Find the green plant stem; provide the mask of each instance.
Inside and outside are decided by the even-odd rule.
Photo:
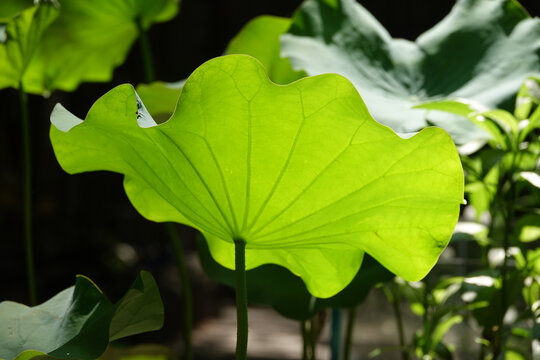
[[[32,191],[31,153],[30,130],[27,95],[24,90],[22,83],[20,83],[19,88],[20,108],[22,120],[23,163],[24,163],[23,201],[24,215],[24,234],[25,252],[29,298],[30,307],[36,305],[37,301],[35,276],[34,255],[32,229],[32,203],[31,199]]]
[[[340,360],[341,340],[341,310],[333,308],[331,314],[331,360]]]
[[[345,360],[349,360],[351,355],[351,350],[352,346],[355,323],[356,319],[357,307],[355,306],[348,310],[348,316],[344,347],[343,358]]]
[[[514,179],[514,175],[516,168],[517,151],[515,149],[512,154],[512,161],[509,173],[508,174],[509,187],[508,196],[504,213],[505,224],[503,238],[503,244],[504,258],[501,270],[501,313],[499,319],[496,341],[496,349],[494,353],[494,358],[497,358],[501,354],[505,354],[504,327],[504,318],[508,307],[506,295],[507,290],[508,260],[508,249],[510,245],[510,238],[513,228],[512,224],[514,219],[515,211],[516,191]]]
[[[399,343],[401,351],[401,356],[403,360],[409,360],[409,354],[407,350],[405,341],[403,325],[402,317],[400,309],[400,305],[401,299],[397,285],[394,281],[392,284],[392,300],[391,302],[396,320],[396,327],[397,325]]]
[[[184,354],[184,359],[189,360],[193,359],[192,336],[192,292],[189,278],[186,266],[184,260],[184,255],[179,235],[173,223],[166,223],[165,225],[174,250],[178,273],[183,287],[183,313],[184,347],[185,345]]]
[[[308,355],[310,347],[309,343],[308,322],[309,321],[305,320],[301,322],[301,328],[303,344],[303,349],[302,360],[310,360],[311,357]]]
[[[310,326],[310,331],[309,335],[310,339],[310,344],[311,360],[316,360],[317,334],[317,324],[316,317],[317,319],[317,314],[315,314],[310,320],[309,322]]]
[[[142,56],[145,74],[145,82],[149,83],[155,80],[155,70],[150,44],[147,33],[142,24],[142,20],[138,18],[136,22],[139,34],[139,41],[141,49]]]
[[[237,321],[237,334],[236,353],[235,360],[247,360],[248,330],[248,318],[247,295],[246,280],[245,257],[245,242],[241,239],[234,239],[235,247],[235,269],[236,291]]]

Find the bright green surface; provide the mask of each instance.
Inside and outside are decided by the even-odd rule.
[[[311,293],[319,298],[332,296],[345,287],[357,273],[366,251],[391,271],[409,280],[419,280],[429,271],[446,245],[456,222],[463,197],[463,174],[456,150],[449,136],[441,129],[429,127],[407,141],[373,120],[352,84],[342,77],[332,74],[303,79],[286,86],[276,85],[269,81],[261,64],[249,56],[233,55],[210,60],[195,71],[186,82],[171,120],[156,126],[137,100],[132,86],[123,85],[111,90],[94,104],[83,123],[58,104],[52,115],[51,140],[59,163],[69,173],[99,170],[109,170],[125,174],[125,190],[132,203],[142,215],[153,221],[173,221],[183,223],[202,231],[208,241],[213,257],[225,267],[234,268],[234,237],[246,240],[246,265],[249,269],[268,263],[282,265],[303,279]]]
[[[31,359],[38,351],[57,358],[92,360],[100,356],[104,351],[110,341],[126,336],[160,328],[163,321],[163,307],[155,281],[149,273],[142,272],[127,293],[116,305],[112,304],[91,280],[83,276],[78,276],[75,285],[59,293],[45,303],[32,307],[9,301],[0,302],[0,358],[8,360],[14,359],[21,360]]]
[[[145,29],[153,22],[165,21],[173,17],[178,10],[178,0],[156,0],[152,1],[136,0],[99,0],[95,1],[59,0],[61,6],[58,17],[44,33],[34,53],[23,58],[28,64],[23,80],[23,86],[28,93],[46,94],[56,89],[72,91],[83,81],[109,81],[112,77],[113,69],[124,61],[131,46],[138,36],[137,21],[140,21]],[[2,49],[0,45],[0,88],[15,87],[18,82],[17,74],[7,70],[2,61]],[[18,62],[9,59],[10,66],[18,66]],[[20,0],[1,0],[14,3]]]
[[[476,100],[490,107],[498,107],[512,98],[527,75],[540,74],[540,21],[529,17],[517,2],[512,0],[459,0],[448,16],[413,42],[401,39],[394,39],[376,19],[354,0],[306,0],[295,15],[289,32],[281,37],[282,55],[289,57],[294,68],[304,70],[310,75],[325,73],[339,73],[351,80],[365,101],[374,119],[400,132],[416,131],[426,125],[425,112],[409,108],[415,104],[444,97],[462,97]],[[443,114],[432,113],[428,120],[446,129],[458,144],[474,139],[486,138],[487,134],[462,118]]]
[[[269,16],[259,16],[246,24],[242,29],[230,42],[224,54],[244,54],[252,56],[258,59],[264,65],[271,80],[279,84],[287,84],[307,75],[302,71],[294,71],[291,66],[289,59],[280,57],[280,48],[279,37],[288,30],[291,24],[291,19]]]

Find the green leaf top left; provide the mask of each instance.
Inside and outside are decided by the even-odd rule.
[[[135,0],[99,0],[93,1],[59,0],[60,8],[52,11],[54,7],[51,1],[43,1],[34,6],[24,10],[10,19],[6,26],[6,38],[4,43],[0,43],[0,88],[13,87],[18,88],[21,82],[25,92],[45,95],[56,89],[72,91],[82,82],[103,82],[111,80],[113,70],[124,61],[131,46],[141,30],[149,27],[152,23],[166,21],[174,17],[179,8],[179,0],[157,0],[153,1]],[[10,48],[20,48],[22,55],[10,55]],[[4,0],[6,9],[17,9],[16,5],[8,8],[7,3],[18,3],[18,0]],[[16,31],[31,36],[24,38],[16,36]],[[26,50],[27,44],[32,44],[31,51]]]

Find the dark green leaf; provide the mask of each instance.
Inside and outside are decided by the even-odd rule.
[[[540,21],[530,17],[517,1],[499,0],[488,1],[458,0],[448,16],[413,42],[401,39],[393,39],[380,23],[354,0],[307,0],[294,16],[290,31],[281,38],[282,54],[290,59],[294,69],[304,70],[310,75],[333,72],[344,75],[351,80],[365,100],[370,111],[376,120],[391,127],[399,132],[411,132],[427,125],[424,111],[408,108],[414,104],[442,98],[466,98],[475,100],[494,108],[513,97],[527,76],[540,73]],[[464,143],[474,139],[486,138],[486,134],[465,120],[454,116],[432,113],[427,118],[433,123],[446,129],[457,143]]]

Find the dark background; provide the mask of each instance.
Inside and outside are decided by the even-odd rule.
[[[72,285],[76,274],[83,274],[93,279],[114,302],[126,291],[140,269],[150,270],[157,279],[165,303],[167,318],[164,330],[148,336],[150,341],[173,342],[181,328],[179,299],[181,285],[176,274],[174,259],[164,226],[146,221],[133,208],[124,194],[121,175],[103,172],[89,173],[71,176],[62,171],[55,159],[48,136],[50,111],[58,101],[82,119],[97,98],[118,84],[144,82],[139,45],[135,43],[125,63],[116,70],[112,82],[103,84],[86,83],[73,93],[55,92],[48,100],[34,95],[29,97],[32,138],[33,177],[34,233],[38,294],[39,303],[44,301],[63,289]],[[183,0],[180,12],[173,21],[152,26],[149,33],[158,80],[177,81],[185,78],[204,61],[222,54],[228,42],[246,22],[258,15],[267,14],[290,17],[301,2],[297,0]],[[18,95],[14,89],[0,90],[0,170],[0,272],[2,279],[0,300],[27,301],[22,218],[22,161]],[[362,4],[395,36],[412,40],[442,19],[450,10],[455,1],[441,0],[361,0]],[[232,301],[232,292],[205,279],[197,269],[194,243],[195,231],[179,226],[194,285],[195,321],[215,314],[221,303]],[[540,16],[540,0],[521,1],[533,16]],[[132,255],[122,260],[122,254]]]

